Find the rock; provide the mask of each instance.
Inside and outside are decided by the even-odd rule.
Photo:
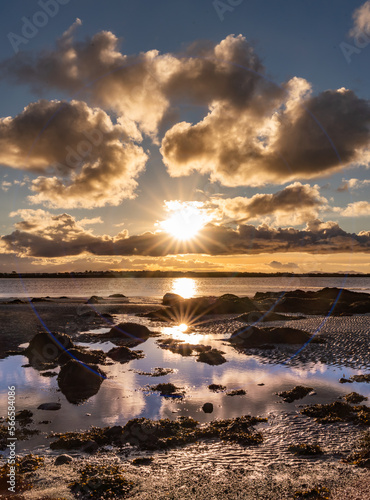
[[[360,374],[358,375],[354,375],[350,377],[351,381],[363,383],[364,382],[370,382],[370,374]]]
[[[357,404],[362,402],[368,400],[368,398],[364,396],[363,396],[356,392],[353,392],[348,394],[343,397],[346,401],[347,402],[351,404]]]
[[[99,448],[99,446],[97,442],[93,440],[89,440],[83,445],[82,450],[83,451],[87,453],[92,454],[96,452]]]
[[[77,404],[88,399],[99,391],[101,385],[106,376],[104,372],[97,365],[83,364],[75,360],[71,360],[62,366],[58,378],[58,384],[61,391],[66,397],[69,402]]]
[[[211,403],[205,403],[204,405],[203,403],[202,409],[204,413],[212,413],[213,411],[213,404]]]
[[[97,304],[101,302],[99,301],[105,300],[101,297],[95,296],[91,296],[86,302],[86,304]]]
[[[178,392],[179,388],[177,388],[174,384],[170,383],[160,383],[155,386],[151,386],[150,388],[153,392],[154,391],[160,392],[161,396],[167,396],[176,394],[180,394]]]
[[[242,389],[236,389],[238,390],[233,390],[226,393],[227,396],[233,396],[242,395],[246,395],[246,391]]]
[[[15,420],[21,424],[22,425],[27,425],[27,424],[32,422],[32,418],[33,414],[32,411],[24,409],[24,410],[17,411],[15,414]]]
[[[312,390],[313,392],[313,388],[309,387],[299,386],[297,386],[292,389],[288,391],[283,391],[279,393],[275,393],[279,396],[282,397],[284,401],[290,403],[298,399],[301,399],[308,395]]]
[[[208,387],[208,389],[214,392],[221,392],[225,390],[226,390],[226,386],[225,386],[218,384],[210,384]]]
[[[200,353],[197,359],[198,362],[203,362],[212,365],[219,365],[224,363],[228,361],[222,356],[223,352],[216,349],[212,349],[207,351]]]
[[[343,377],[339,379],[339,383],[343,384],[344,383],[353,383],[353,380],[347,379]]]
[[[70,455],[64,454],[57,456],[53,464],[57,466],[67,464],[73,461],[73,459]]]
[[[106,356],[104,352],[100,350],[96,350],[90,351],[87,349],[77,348],[73,348],[64,352],[59,356],[57,360],[58,364],[62,365],[66,363],[72,359],[76,359],[84,363],[103,364],[105,360]]]
[[[45,372],[41,372],[40,375],[44,377],[52,377],[57,376],[57,372],[51,371],[47,371]]]
[[[125,339],[133,341],[144,341],[148,339],[150,335],[150,330],[146,326],[134,323],[128,322],[126,323],[121,323],[115,326],[107,333],[100,335],[100,338],[116,338]]]
[[[163,297],[162,304],[165,305],[172,306],[178,303],[179,302],[184,301],[184,298],[181,296],[177,294],[173,293],[166,293]]]
[[[120,293],[117,293],[109,295],[109,298],[127,298],[126,296]]]
[[[108,438],[110,442],[115,442],[119,441],[122,435],[123,429],[123,427],[118,425],[116,425],[111,427],[110,427],[105,430],[104,431],[104,435]]]
[[[42,367],[45,363],[49,363],[57,360],[57,359],[64,350],[73,348],[74,345],[69,335],[53,332],[55,333],[42,332],[35,335],[31,340],[28,347],[25,349],[24,353],[29,359],[30,364],[34,367]]]
[[[284,343],[289,344],[303,344],[311,340],[312,334],[301,330],[287,327],[264,328],[260,328],[253,326],[241,328],[233,333],[229,340],[230,342],[243,347],[259,347],[265,344],[280,344]],[[320,340],[316,337],[313,337],[311,341],[316,343]]]
[[[122,363],[126,363],[134,359],[139,359],[144,357],[140,350],[140,352],[133,351],[128,348],[129,347],[123,346],[119,346],[121,347],[112,348],[107,354],[109,357],[115,361]]]
[[[50,403],[44,403],[39,405],[37,409],[43,410],[54,411],[58,410],[61,408],[61,404],[60,403],[56,403],[52,402]]]

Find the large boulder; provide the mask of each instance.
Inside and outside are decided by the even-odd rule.
[[[258,328],[253,326],[237,329],[232,335],[229,340],[232,343],[238,346],[252,348],[267,344],[303,344],[310,340],[312,336],[310,333],[298,329],[290,328]],[[311,341],[316,342],[319,341],[314,337]]]
[[[110,339],[114,338],[125,339],[135,341],[144,341],[148,339],[150,335],[150,330],[146,326],[129,322],[121,323],[115,326],[108,332],[100,335],[100,338],[106,338]]]
[[[60,333],[49,333],[44,331],[35,335],[30,342],[28,347],[25,349],[24,353],[29,359],[30,364],[35,367],[41,367],[47,363],[55,362],[62,353],[67,349],[75,348],[70,336]]]
[[[177,294],[173,293],[166,293],[163,297],[162,303],[163,305],[172,306],[184,300],[185,299],[181,296]]]
[[[105,373],[96,365],[88,364],[84,364],[75,360],[70,360],[61,367],[58,377],[58,384],[61,391],[66,397],[68,401],[74,404],[77,404],[90,398],[98,392],[103,381],[106,377]]]

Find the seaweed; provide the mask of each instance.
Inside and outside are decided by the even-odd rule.
[[[343,397],[346,401],[347,402],[353,404],[357,404],[367,400],[368,398],[359,394],[360,393],[355,392],[351,392]]]
[[[122,474],[122,469],[117,465],[99,465],[87,464],[84,468],[80,470],[80,476],[78,480],[70,484],[69,487],[74,495],[78,498],[85,499],[94,499],[98,498],[105,499],[110,499],[118,497],[123,498],[128,496],[134,485],[132,481],[127,480]]]
[[[356,449],[349,454],[344,461],[349,464],[358,466],[359,467],[370,468],[370,431],[365,431],[359,440]]]
[[[275,393],[279,396],[282,397],[284,401],[290,403],[298,399],[301,399],[308,395],[314,389],[311,387],[297,386],[292,389],[288,391],[283,391],[279,393]]]
[[[288,450],[296,455],[303,455],[310,456],[321,455],[324,453],[322,449],[319,444],[300,443],[300,444],[288,446]]]
[[[313,418],[319,423],[325,424],[339,422],[351,422],[364,425],[370,425],[370,408],[363,405],[356,406],[352,406],[348,403],[335,401],[336,402],[329,404],[317,404],[308,406],[302,409],[300,413]]]

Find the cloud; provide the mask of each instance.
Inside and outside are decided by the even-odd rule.
[[[88,107],[86,103],[79,101],[68,102],[41,100],[30,104],[17,116],[0,119],[0,162],[7,166],[40,174],[31,184],[31,189],[35,194],[28,199],[33,203],[42,204],[46,206],[72,208],[76,207],[91,208],[107,205],[117,205],[125,198],[132,198],[137,184],[135,179],[144,168],[147,158],[142,148],[132,143],[124,127],[119,123],[113,124],[109,116],[101,109]]]
[[[359,202],[350,203],[345,209],[340,212],[340,215],[344,217],[350,217],[369,216],[370,214],[370,202],[364,201],[357,201]]]
[[[370,116],[370,106],[368,101],[358,98],[352,91],[343,89],[326,91],[311,97],[309,84],[301,79],[294,78],[285,85],[287,92],[279,102],[266,99],[256,114],[253,99],[247,109],[235,107],[229,102],[219,101],[213,103],[207,117],[193,125],[184,121],[175,125],[164,135],[161,151],[170,175],[176,177],[190,174],[195,171],[210,175],[211,180],[233,187],[241,185],[259,186],[268,183],[283,183],[294,180],[326,176],[354,163],[368,164],[368,151]],[[258,105],[260,95],[254,98]]]
[[[217,199],[213,200],[214,204],[218,205],[226,216],[239,221],[246,221],[270,215],[274,216],[277,223],[284,221],[294,225],[303,223],[310,219],[316,218],[320,210],[325,210],[328,206],[328,200],[320,195],[319,186],[316,185],[312,187],[308,184],[303,185],[298,181],[273,194],[257,194],[250,198],[240,197],[225,199]]]
[[[370,250],[370,232],[363,231],[358,234],[351,234],[344,231],[334,222],[323,222],[316,219],[309,222],[304,230],[298,230],[291,227],[283,228],[274,228],[264,224],[257,227],[250,225],[239,225],[236,229],[221,225],[207,224],[192,241],[178,242],[164,232],[147,232],[139,235],[129,236],[127,231],[122,231],[113,237],[107,235],[95,236],[91,230],[87,230],[71,215],[65,214],[53,215],[42,210],[26,209],[11,213],[11,217],[19,217],[23,219],[16,223],[13,233],[3,236],[0,240],[5,253],[13,252],[22,257],[49,258],[56,258],[89,254],[101,256],[137,256],[160,257],[183,254],[224,255],[240,255],[282,252],[328,253],[365,252]]]
[[[273,261],[269,263],[268,266],[275,269],[296,269],[300,267],[295,263],[290,262],[286,263],[282,263],[279,261]]]
[[[1,185],[1,189],[6,192],[7,191],[10,189],[8,188],[12,186],[12,183],[8,181],[2,181]]]
[[[55,88],[74,96],[76,92],[90,104],[114,112],[128,137],[136,141],[147,135],[157,142],[159,132],[170,126],[161,142],[161,153],[170,175],[176,177],[187,175],[197,171],[226,186],[277,184],[326,176],[357,163],[368,165],[370,156],[367,148],[369,143],[370,108],[369,101],[359,98],[353,91],[342,88],[312,95],[311,84],[304,79],[295,77],[279,87],[268,79],[263,64],[251,45],[242,35],[229,35],[218,43],[197,41],[181,53],[160,53],[156,49],[128,56],[120,51],[118,38],[110,31],[102,31],[83,41],[77,41],[74,36],[78,21],[58,40],[54,49],[37,54],[21,53],[3,62],[0,66],[1,77],[19,83],[31,85],[34,90],[41,92]],[[206,110],[205,116],[197,123],[180,122],[173,124],[178,104],[195,104]],[[34,189],[43,191],[34,201],[45,202],[46,191],[51,188],[55,199],[61,200],[63,188],[56,179],[34,183]],[[68,191],[66,199],[78,200],[79,184]],[[132,182],[127,189],[132,192]]]
[[[120,40],[110,31],[102,31],[82,42],[75,40],[75,31],[81,22],[76,22],[57,41],[54,49],[35,55],[23,52],[3,62],[0,66],[0,72],[3,77],[19,84],[28,84],[36,93],[42,93],[51,88],[56,88],[73,95],[83,96],[93,104],[115,112],[121,117],[135,139],[139,139],[142,132],[150,136],[155,137],[161,124],[169,112],[171,102],[177,103],[181,98],[203,106],[211,103],[215,100],[227,100],[238,106],[245,108],[259,89],[264,88],[273,94],[281,93],[279,87],[270,83],[261,76],[264,71],[263,65],[252,47],[242,35],[229,35],[218,44],[194,42],[183,54],[161,54],[155,49],[135,55],[126,55],[119,51]]]
[[[341,192],[358,189],[370,184],[370,180],[364,179],[366,180],[362,180],[354,178],[347,180],[343,178],[341,186],[340,185],[336,191]]]
[[[366,1],[364,4],[355,10],[352,17],[354,22],[353,26],[349,34],[353,37],[359,37],[365,35],[365,36],[370,34],[370,1]]]

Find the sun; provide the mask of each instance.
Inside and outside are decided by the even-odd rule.
[[[175,200],[177,201],[166,201],[165,204],[166,209],[170,214],[167,219],[159,223],[160,227],[176,239],[180,241],[185,241],[193,239],[206,224],[210,219],[206,210],[202,208],[204,203],[200,202],[182,202]]]

